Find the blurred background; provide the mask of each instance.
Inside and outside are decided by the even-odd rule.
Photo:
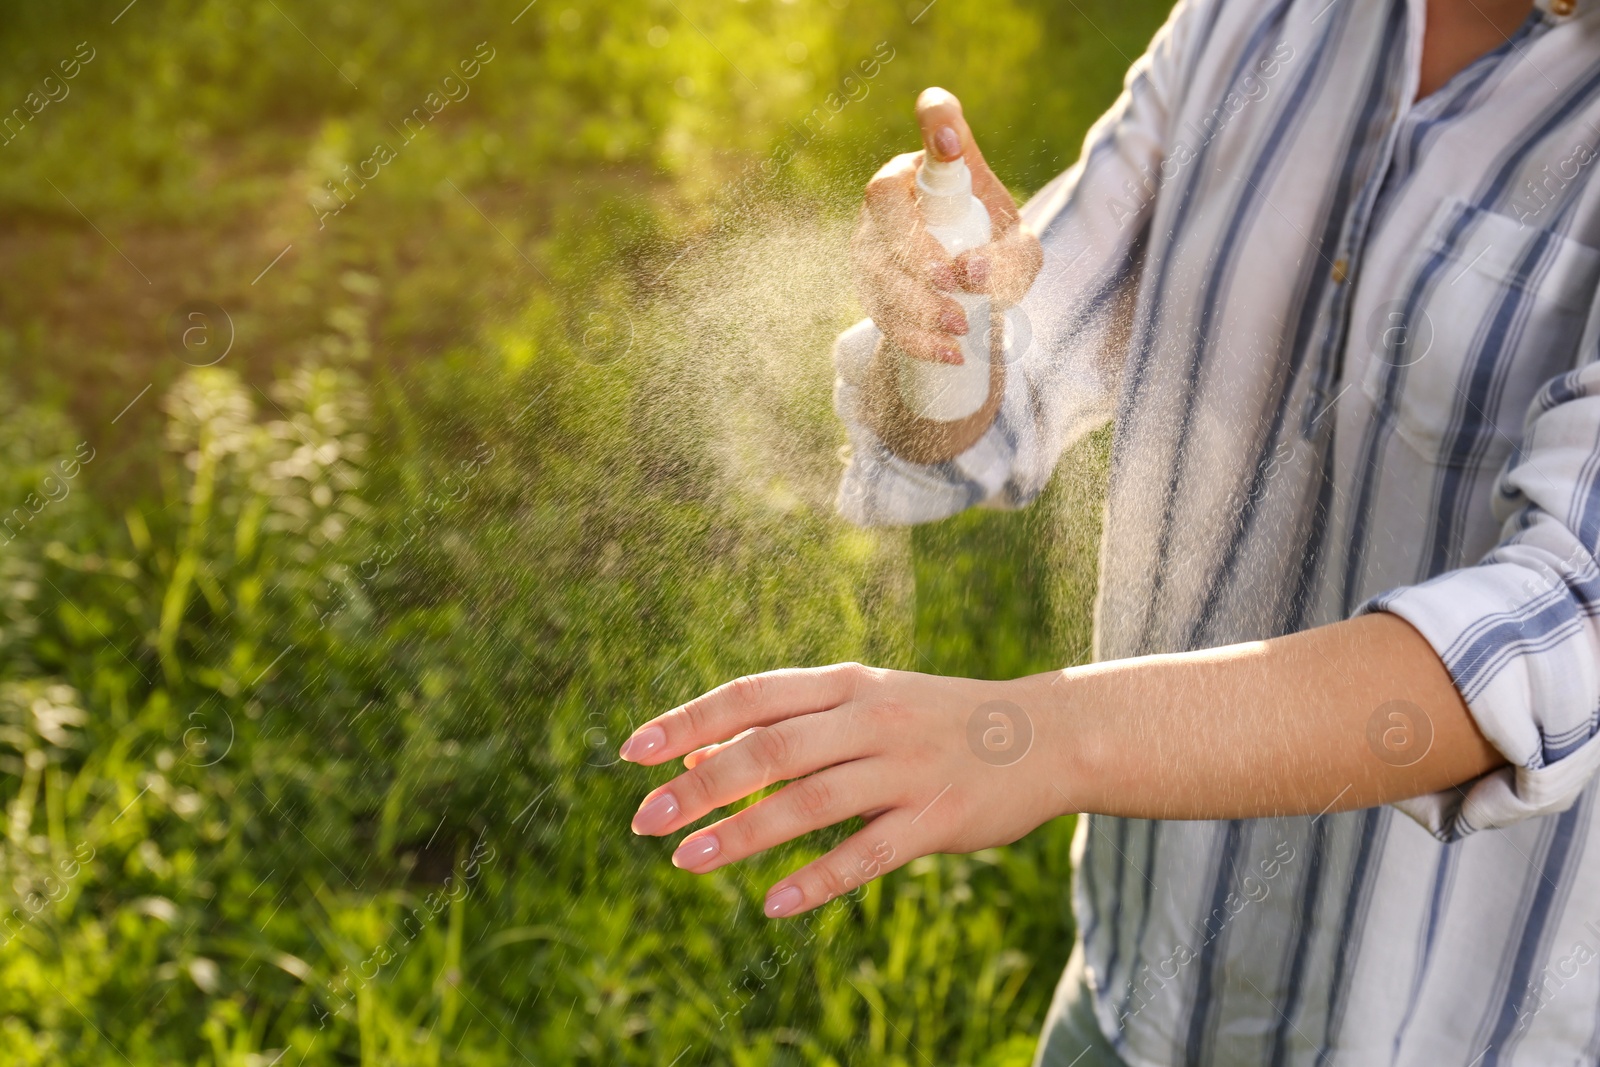
[[[1022,197],[1065,168],[1165,13],[1163,0],[605,0],[427,4],[409,0],[56,0],[7,6],[0,18],[0,495],[0,1060],[8,1064],[1025,1064],[1071,938],[1067,819],[1005,850],[922,860],[800,924],[761,918],[763,890],[847,828],[700,879],[670,867],[671,841],[635,838],[626,827],[640,796],[668,774],[617,765],[614,751],[635,723],[742,672],[843,660],[986,677],[1012,677],[1087,657],[1105,438],[1070,453],[1046,498],[1026,513],[977,513],[918,530],[854,530],[833,514],[843,435],[831,414],[830,338],[858,315],[843,254],[862,184],[889,155],[917,148],[911,103],[931,83],[955,90],[999,175]]]

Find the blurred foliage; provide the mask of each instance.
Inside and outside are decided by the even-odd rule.
[[[1025,194],[1073,159],[1086,129],[1164,13],[1157,3],[939,0],[928,7],[857,0],[463,5],[145,0],[129,5],[69,1],[9,9],[0,24],[0,108],[25,110],[0,137],[0,365],[9,384],[0,396],[0,1060],[16,1064],[1025,1063],[1069,941],[1067,819],[1006,850],[921,860],[806,924],[761,919],[763,888],[843,833],[839,829],[699,880],[669,867],[668,844],[625,832],[636,799],[660,776],[615,764],[630,724],[739,673],[845,659],[995,678],[1086,658],[1105,441],[1084,444],[1042,504],[1019,515],[973,514],[914,532],[849,529],[830,507],[841,435],[829,412],[827,341],[854,314],[841,254],[856,190],[885,156],[913,146],[909,102],[925,83],[959,92],[1001,176]],[[217,363],[174,341],[173,316],[199,299],[227,310],[207,323]],[[352,182],[381,141],[395,158]]]

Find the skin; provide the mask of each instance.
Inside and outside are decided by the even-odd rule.
[[[1403,620],[1380,612],[1274,639],[1187,653],[1110,661],[1001,682],[948,678],[850,665],[776,671],[735,680],[641,725],[622,747],[621,758],[650,767],[682,758],[685,770],[646,796],[632,824],[635,833],[666,836],[774,785],[782,787],[682,840],[672,862],[695,873],[707,873],[817,829],[859,817],[865,824],[836,848],[772,886],[764,909],[771,918],[799,915],[928,853],[969,851],[1011,843],[1050,819],[1076,811],[1159,819],[1212,819],[1307,815],[1363,808],[1457,787],[1506,763],[1480,731],[1431,645]],[[920,227],[912,185],[922,152],[895,157],[870,182],[851,256],[861,302],[892,345],[917,358],[960,361],[954,338],[967,328],[950,291],[986,292],[1000,308],[1020,300],[1043,262],[1038,240],[1018,221],[1015,203],[984,161],[953,95],[930,88],[917,101],[925,152],[965,157],[998,236],[990,245],[953,259]],[[1418,96],[1433,92],[1478,56],[1504,42],[1532,9],[1529,0],[1429,0]],[[993,411],[930,436],[905,423],[906,413],[887,401],[867,408],[877,430],[928,463],[929,450],[957,455],[986,430]]]
[[[1455,74],[1484,53],[1505,43],[1533,10],[1532,0],[1428,0],[1426,8],[1424,42],[1418,93],[1419,98],[1430,94],[1442,86]]]

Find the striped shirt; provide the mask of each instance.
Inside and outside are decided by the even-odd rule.
[[[839,339],[835,403],[853,442],[838,506],[864,525],[926,522],[974,505],[1019,507],[1041,491],[1064,448],[1101,423],[1115,422],[1094,652],[1104,659],[1262,639],[1380,609],[1403,616],[1432,643],[1506,766],[1460,788],[1379,809],[1301,818],[1192,823],[1087,817],[1078,829],[1075,901],[1098,1021],[1129,1064],[1594,1064],[1600,1059],[1600,829],[1592,780],[1600,757],[1600,565],[1600,184],[1592,181],[1600,138],[1600,0],[1542,0],[1521,29],[1432,94],[1417,100],[1425,0],[1182,0],[1088,138],[1081,160],[1032,199],[1024,213],[1047,249],[1044,271],[1011,319],[1006,392],[996,425],[955,461],[922,467],[892,456],[856,416],[864,365],[879,335],[868,321]],[[1427,727],[1403,708],[1375,708],[1374,757],[1409,761]]]

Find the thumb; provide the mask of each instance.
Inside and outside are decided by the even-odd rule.
[[[960,102],[955,96],[942,88],[930,87],[920,94],[916,103],[916,113],[925,150],[933,158],[943,161],[953,160],[969,152],[976,153],[976,145],[965,119]]]
[[[1014,200],[988,166],[965,119],[960,102],[953,94],[939,87],[929,87],[919,95],[916,105],[916,113],[925,150],[932,158],[948,161],[964,157],[973,178],[973,192],[987,207],[997,227],[1007,228],[1016,221],[1017,214]]]

